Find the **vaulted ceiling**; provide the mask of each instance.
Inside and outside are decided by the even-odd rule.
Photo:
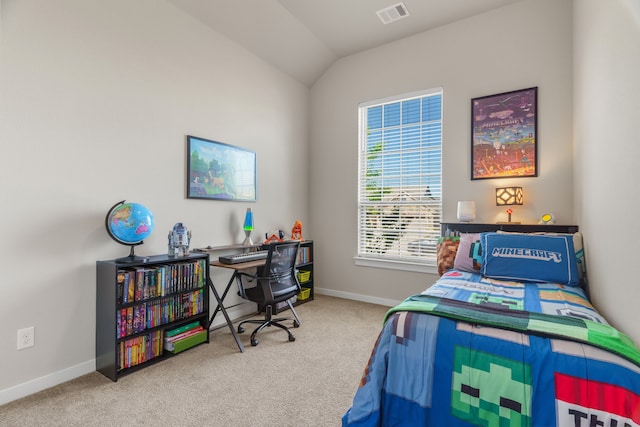
[[[401,0],[168,0],[173,5],[244,47],[272,65],[306,85],[312,85],[332,63],[342,57],[346,56],[498,8],[522,0],[402,0],[409,14],[402,19],[385,24],[378,18],[377,11],[398,4]]]

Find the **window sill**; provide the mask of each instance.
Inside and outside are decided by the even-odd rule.
[[[354,257],[354,264],[358,266],[380,268],[416,272],[432,274],[437,274],[437,266],[435,265],[422,263],[394,260],[360,257]]]

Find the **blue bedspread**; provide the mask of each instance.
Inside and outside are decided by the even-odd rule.
[[[370,357],[351,407],[343,417],[343,426],[526,426],[615,427],[640,426],[640,352],[628,338],[609,326],[588,302],[581,289],[552,284],[506,282],[488,279],[476,274],[451,270],[421,296],[415,296],[390,311]]]

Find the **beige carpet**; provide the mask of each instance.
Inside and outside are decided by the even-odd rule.
[[[342,414],[349,408],[388,307],[317,295],[315,300],[296,308],[303,324],[293,331],[297,341],[289,342],[284,331],[271,327],[259,334],[260,345],[252,347],[249,342],[250,328],[241,337],[247,351],[240,353],[227,327],[211,332],[211,342],[192,349],[172,358],[121,378],[116,383],[95,372],[0,407],[0,426],[7,426],[247,426],[340,426]]]

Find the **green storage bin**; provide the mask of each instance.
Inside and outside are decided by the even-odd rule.
[[[207,338],[207,331],[205,330],[183,339],[169,344],[173,344],[168,348],[164,347],[171,353],[176,354],[181,352],[201,343],[206,342]]]

